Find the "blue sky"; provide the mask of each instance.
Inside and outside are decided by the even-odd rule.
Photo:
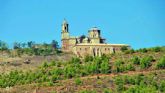
[[[66,18],[69,24],[70,28],[69,28],[71,35],[76,36],[84,34],[86,35],[88,30],[92,27],[97,26],[102,32],[102,37],[106,38],[108,43],[124,43],[129,44],[136,49],[140,48],[157,46],[161,46],[165,45],[165,0],[0,0],[0,40],[8,42],[10,46],[14,41],[21,42],[34,41],[39,43],[46,42],[50,42],[54,39],[58,41],[61,45],[61,25],[64,18]]]

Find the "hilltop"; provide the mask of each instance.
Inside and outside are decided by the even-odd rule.
[[[165,93],[165,74],[164,76],[165,70],[165,47],[155,47],[151,48],[145,48],[137,50],[124,50],[120,53],[105,55],[98,57],[87,56],[84,58],[78,58],[75,56],[70,54],[60,53],[55,55],[43,56],[30,56],[31,60],[37,59],[40,64],[36,65],[34,60],[29,64],[22,63],[16,67],[17,69],[7,71],[0,74],[0,88],[1,86],[0,92],[5,93],[20,93],[25,92],[30,93],[34,92],[39,93],[43,92],[44,93],[84,93],[118,93],[122,92],[127,93],[134,93],[138,92],[149,93],[147,92],[155,93],[159,92],[160,93]],[[17,59],[18,61],[28,57],[22,56],[24,57],[14,57],[11,60]],[[0,65],[0,67],[4,67],[7,68],[7,65]],[[35,69],[27,69],[32,66]],[[46,60],[47,58],[51,58],[51,60]],[[22,69],[27,66],[26,70]],[[10,65],[11,63],[5,63]]]

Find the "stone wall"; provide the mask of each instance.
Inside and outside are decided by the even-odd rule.
[[[117,45],[103,44],[77,44],[75,47],[74,45],[73,52],[74,53],[79,57],[84,57],[85,55],[100,56],[104,54],[109,54],[114,53],[121,52],[121,47],[124,46],[130,47],[127,45]]]
[[[63,39],[62,42],[62,51],[67,52],[69,52],[69,39]]]

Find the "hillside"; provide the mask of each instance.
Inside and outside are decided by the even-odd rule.
[[[46,56],[45,57],[37,56],[29,57],[33,60],[31,64],[27,64],[21,63],[23,65],[18,65],[15,69],[4,71],[3,68],[7,69],[11,67],[7,65],[0,65],[1,69],[0,80],[0,88],[1,86],[0,92],[5,93],[33,93],[31,92],[38,93],[150,93],[148,92],[155,93],[164,93],[165,91],[165,47],[155,47],[153,48],[147,48],[136,50],[125,50],[121,53],[116,54],[104,55],[101,57],[97,57],[87,56],[84,58],[78,58],[73,55],[66,55],[64,54],[59,57],[59,55]],[[20,60],[24,59],[24,57],[19,58],[15,58]],[[51,60],[45,60],[50,57],[51,57]],[[27,70],[22,69],[27,66]],[[34,65],[36,61],[39,64]],[[33,67],[33,69],[28,69],[29,67]],[[12,63],[7,63],[10,64]],[[58,56],[58,60],[57,57]]]

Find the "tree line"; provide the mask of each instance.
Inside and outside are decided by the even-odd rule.
[[[12,56],[20,56],[24,54],[31,56],[32,55],[49,55],[59,53],[62,51],[59,51],[59,46],[57,41],[56,40],[52,40],[51,43],[45,43],[45,42],[40,44],[38,43],[33,42],[35,41],[22,42],[24,43],[20,42],[14,42],[13,45],[12,49],[10,49],[7,43],[3,41],[0,40],[0,51],[5,51]]]

